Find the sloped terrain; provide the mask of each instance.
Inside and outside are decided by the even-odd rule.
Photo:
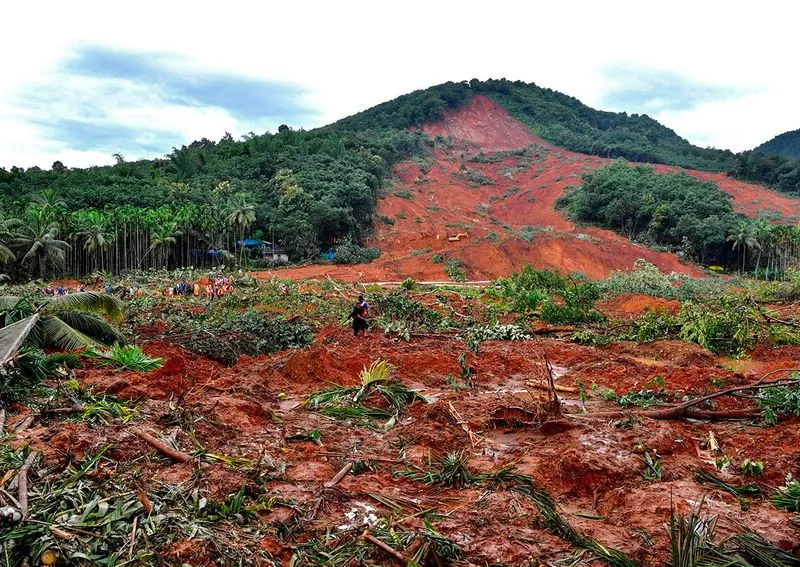
[[[555,210],[555,202],[569,186],[578,184],[583,172],[606,165],[610,160],[576,153],[554,147],[533,135],[524,125],[510,116],[498,103],[476,94],[466,106],[448,113],[443,120],[424,126],[423,131],[437,142],[431,161],[403,162],[395,167],[396,182],[377,206],[381,219],[374,242],[383,252],[379,260],[369,265],[345,266],[314,266],[278,272],[287,277],[310,277],[322,274],[349,281],[395,281],[410,277],[422,281],[448,280],[443,263],[433,263],[436,256],[460,261],[470,280],[500,278],[528,262],[536,268],[555,268],[568,272],[580,272],[593,279],[603,278],[612,271],[630,269],[637,258],[642,258],[664,270],[699,275],[699,268],[681,262],[675,254],[654,252],[610,231],[589,227],[577,227]],[[723,174],[686,170],[689,174],[714,183],[733,197],[735,211],[790,221],[800,216],[800,202],[757,185],[736,181]],[[674,171],[674,167],[656,166],[657,171]]]

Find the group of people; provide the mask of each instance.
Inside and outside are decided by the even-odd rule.
[[[164,295],[168,297],[179,296],[190,296],[199,297],[203,290],[206,297],[213,299],[218,298],[223,294],[234,292],[233,280],[228,277],[217,275],[202,288],[200,282],[180,282],[173,286],[165,289]]]
[[[47,286],[41,289],[42,295],[51,296],[61,296],[70,294],[72,292],[84,292],[86,287],[82,284],[71,291],[69,287],[59,286],[57,287]]]

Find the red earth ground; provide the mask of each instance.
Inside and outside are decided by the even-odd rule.
[[[260,273],[262,277],[304,278],[326,276],[347,281],[399,281],[408,277],[422,281],[449,280],[442,263],[432,262],[434,255],[461,260],[469,280],[484,280],[504,276],[528,263],[537,268],[557,268],[566,272],[580,272],[595,280],[605,277],[613,270],[629,270],[640,257],[668,272],[674,271],[700,276],[700,268],[682,262],[673,254],[654,252],[606,229],[577,227],[555,210],[555,203],[567,187],[578,184],[583,173],[608,164],[610,160],[571,152],[551,145],[533,135],[526,126],[509,116],[503,107],[480,94],[458,111],[449,112],[442,121],[424,126],[423,131],[449,148],[435,150],[430,163],[401,162],[393,169],[396,180],[378,204],[378,215],[393,220],[393,224],[378,223],[377,232],[371,244],[380,247],[381,257],[373,263],[353,266],[315,265]],[[764,214],[789,221],[800,216],[800,202],[759,186],[733,180],[722,174],[685,170],[688,174],[713,182],[732,196],[735,210],[753,216]],[[505,155],[499,162],[487,163],[471,160]],[[455,242],[447,238],[461,233],[468,234]],[[511,155],[507,153],[528,148],[527,154]],[[665,166],[656,166],[657,172],[677,169]]]
[[[786,550],[800,542],[800,529],[765,500],[753,500],[746,509],[731,495],[693,481],[694,470],[714,471],[714,454],[703,445],[711,431],[734,464],[719,475],[731,482],[742,482],[737,470],[745,457],[765,462],[764,489],[782,484],[785,473],[800,471],[800,420],[790,419],[768,428],[734,422],[705,423],[637,418],[619,421],[583,417],[578,394],[560,394],[568,417],[547,429],[501,426],[491,417],[497,408],[534,407],[545,375],[543,356],[552,364],[559,386],[586,389],[588,411],[616,408],[598,394],[607,388],[623,393],[662,384],[674,400],[708,391],[711,383],[728,386],[749,383],[768,370],[800,367],[800,347],[755,350],[747,371],[738,371],[699,348],[671,340],[642,345],[622,343],[599,349],[554,339],[514,342],[488,341],[475,356],[455,337],[425,337],[406,342],[375,331],[357,339],[342,327],[324,327],[310,348],[247,359],[228,369],[166,342],[150,342],[144,351],[168,360],[162,370],[138,374],[96,368],[77,371],[79,383],[124,399],[145,399],[133,424],[94,429],[82,422],[52,422],[29,429],[23,437],[44,454],[44,466],[80,459],[111,442],[110,458],[120,463],[137,459],[145,488],[165,482],[195,482],[219,500],[254,482],[247,472],[217,464],[204,464],[201,473],[191,466],[173,464],[130,433],[142,426],[161,436],[170,432],[187,451],[194,446],[181,423],[191,420],[196,441],[212,453],[285,463],[286,472],[261,487],[277,498],[298,503],[295,508],[277,508],[260,513],[265,535],[260,544],[286,565],[296,540],[281,540],[269,532],[303,521],[305,533],[341,532],[346,512],[364,503],[373,506],[381,517],[394,515],[372,495],[398,500],[411,499],[444,515],[434,526],[463,549],[467,565],[549,563],[570,556],[570,545],[535,526],[536,509],[521,495],[499,488],[435,488],[397,476],[410,462],[424,468],[431,455],[463,450],[474,473],[512,462],[551,493],[572,525],[601,543],[627,552],[641,565],[663,565],[668,553],[667,529],[671,501],[684,512],[706,495],[705,514],[718,516],[718,537],[739,531],[744,524]],[[380,358],[396,365],[395,378],[428,397],[428,404],[414,403],[394,427],[386,431],[359,427],[306,410],[301,404],[310,393],[331,384],[356,385],[360,369]],[[360,456],[377,462],[375,470],[344,478],[334,490],[321,488],[348,459]],[[175,559],[205,566],[203,542],[180,542],[169,551]],[[658,482],[641,477],[643,450],[661,456],[664,475]],[[453,388],[462,353],[475,376],[472,389]],[[293,433],[319,429],[323,444],[287,441]],[[409,516],[401,525],[420,529],[421,524]],[[624,301],[633,310],[634,296]]]

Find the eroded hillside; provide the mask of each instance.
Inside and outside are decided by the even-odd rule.
[[[422,130],[437,143],[430,160],[405,161],[394,167],[396,181],[378,205],[379,222],[374,242],[381,250],[381,258],[371,265],[310,267],[291,270],[292,276],[328,275],[349,280],[392,281],[409,277],[419,280],[448,280],[445,267],[448,258],[460,261],[469,279],[480,280],[504,276],[527,262],[538,268],[556,268],[568,272],[581,272],[594,279],[605,277],[614,270],[631,268],[636,259],[643,258],[667,272],[674,271],[697,275],[700,268],[684,263],[674,254],[654,252],[610,231],[589,227],[577,227],[555,210],[555,202],[569,186],[578,184],[583,172],[609,164],[607,159],[579,154],[552,146],[532,134],[527,127],[510,116],[502,106],[481,95],[475,95],[469,103]],[[788,220],[800,215],[800,202],[762,187],[733,180],[722,174],[686,170],[691,175],[713,182],[733,197],[735,210],[751,216],[761,215]],[[657,172],[677,169],[669,166],[656,166]]]

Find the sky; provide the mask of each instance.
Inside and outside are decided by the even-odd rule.
[[[128,160],[162,157],[174,148],[204,137],[217,141],[227,132],[238,138],[249,133],[275,132],[280,124],[308,129],[330,123],[406,93],[448,81],[499,78],[529,82],[566,93],[597,109],[650,115],[696,145],[739,151],[750,149],[783,132],[800,128],[800,74],[796,73],[796,24],[800,19],[800,3],[781,1],[750,2],[705,0],[661,2],[576,0],[538,1],[407,0],[402,2],[351,1],[225,2],[42,0],[35,2],[8,2],[0,5],[0,78],[0,167],[51,167],[56,160],[71,168],[114,163],[116,153]]]

